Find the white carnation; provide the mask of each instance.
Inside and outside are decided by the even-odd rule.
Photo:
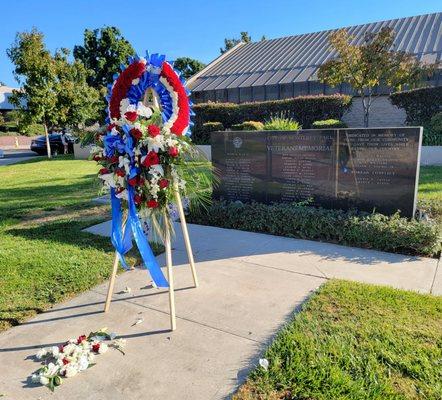
[[[40,384],[45,385],[47,385],[49,383],[49,379],[48,378],[44,376],[40,376],[39,379]]]
[[[48,351],[46,348],[43,348],[39,350],[36,354],[36,358],[40,360],[45,356],[46,356],[46,355]]]
[[[65,369],[65,377],[69,378],[75,376],[78,372],[78,371],[77,367],[73,364],[68,364]]]

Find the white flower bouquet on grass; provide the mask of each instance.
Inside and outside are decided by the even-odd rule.
[[[80,335],[77,339],[70,339],[65,343],[58,346],[46,347],[39,350],[36,355],[37,360],[42,361],[42,367],[32,374],[31,379],[32,383],[39,383],[46,386],[52,391],[58,386],[62,384],[64,378],[70,378],[87,369],[95,365],[95,359],[96,355],[105,353],[110,347],[120,351],[124,355],[125,340],[120,338],[116,339],[116,333],[107,333],[107,328],[95,332],[91,332],[88,336],[84,335]]]

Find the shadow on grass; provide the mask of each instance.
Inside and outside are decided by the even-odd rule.
[[[20,237],[29,240],[39,240],[56,243],[72,245],[81,249],[90,248],[94,248],[101,251],[110,252],[114,250],[109,238],[96,235],[81,231],[86,227],[103,222],[105,218],[91,219],[81,221],[75,220],[63,220],[53,221],[34,226],[23,228],[17,228],[5,229],[5,234]]]

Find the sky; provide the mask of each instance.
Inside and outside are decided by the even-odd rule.
[[[6,55],[6,50],[14,41],[16,32],[29,30],[35,27],[44,33],[46,46],[52,51],[62,47],[72,49],[75,44],[83,44],[83,30],[99,28],[106,25],[118,27],[140,56],[147,50],[166,54],[168,61],[184,55],[208,63],[217,57],[226,37],[238,37],[240,31],[248,31],[253,40],[258,40],[264,35],[269,39],[389,19],[405,17],[442,11],[440,0],[427,0],[423,1],[409,0],[280,0],[193,0],[189,1],[167,0],[116,1],[111,0],[0,0],[0,81],[9,86],[16,86],[13,74],[13,67]]]

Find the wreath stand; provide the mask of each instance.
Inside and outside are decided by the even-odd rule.
[[[164,238],[161,234],[159,227],[153,218],[153,227],[164,243],[166,256],[167,277],[169,284],[169,297],[170,319],[171,329],[173,332],[176,328],[175,302],[174,293],[174,284],[172,262],[171,238],[169,225],[165,222],[164,227]],[[178,210],[186,249],[192,274],[195,288],[198,287],[198,282],[193,255],[182,203],[177,184],[174,181],[174,190],[176,203]],[[116,251],[115,255],[112,272],[110,279],[105,303],[104,312],[108,312],[110,307],[119,261],[118,253]],[[163,218],[167,218],[166,210],[163,215]],[[125,220],[123,226],[123,231],[125,226]]]

